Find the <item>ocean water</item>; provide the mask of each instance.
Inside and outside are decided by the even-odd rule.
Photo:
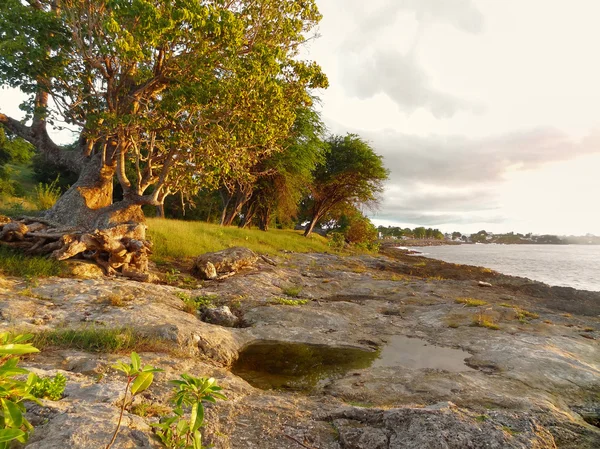
[[[409,248],[421,252],[423,256],[450,262],[487,267],[504,274],[524,277],[555,286],[566,286],[585,290],[600,291],[600,245],[509,245],[487,244],[467,244],[463,245],[455,245]]]

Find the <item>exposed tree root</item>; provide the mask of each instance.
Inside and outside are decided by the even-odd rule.
[[[143,281],[148,280],[148,257],[151,253],[151,243],[145,239],[146,226],[140,223],[120,224],[104,229],[91,231],[72,228],[65,228],[49,221],[32,217],[24,217],[10,221],[2,217],[0,221],[0,243],[7,246],[23,250],[26,254],[37,255],[47,255],[57,260],[78,259],[92,260],[97,264],[102,267],[106,275],[114,275],[119,274],[134,279]]]

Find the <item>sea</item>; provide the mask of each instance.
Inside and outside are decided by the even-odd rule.
[[[565,286],[583,290],[600,291],[600,245],[513,245],[491,244],[464,244],[424,247],[412,247],[408,249],[419,251],[423,256],[448,262],[486,267],[504,274],[524,277],[554,286]]]

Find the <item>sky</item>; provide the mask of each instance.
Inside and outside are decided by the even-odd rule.
[[[600,1],[593,0],[316,0],[323,17],[318,29],[318,36],[306,45],[303,56],[318,62],[329,77],[330,88],[320,92],[322,116],[331,134],[356,133],[368,141],[391,172],[378,210],[367,212],[377,225],[423,226],[468,233],[477,231],[600,235],[600,86],[600,60],[598,56]],[[0,111],[18,116],[19,97],[16,91],[0,90]],[[73,140],[64,131],[58,140]]]
[[[430,226],[448,232],[456,230],[466,233],[477,231],[570,234],[600,233],[600,61],[597,57],[597,44],[600,40],[600,2],[593,0],[316,0],[323,17],[318,33],[305,50],[306,56],[318,62],[329,77],[330,88],[320,93],[323,119],[332,134],[355,133],[369,141],[391,172],[379,209],[369,214],[377,225]]]

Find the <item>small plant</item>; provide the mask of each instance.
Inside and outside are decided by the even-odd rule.
[[[485,415],[480,415],[475,418],[477,422],[485,422],[489,420],[490,419],[489,416]]]
[[[39,183],[36,187],[34,193],[34,201],[39,210],[46,210],[51,208],[56,202],[61,195],[60,188],[58,185],[59,178],[57,177],[53,182],[49,184],[43,183]]]
[[[204,424],[204,407],[203,402],[215,403],[217,399],[227,400],[225,396],[219,392],[223,389],[217,385],[214,378],[194,377],[188,374],[181,374],[181,380],[170,381],[176,388],[173,400],[175,405],[174,416],[163,419],[159,423],[151,424],[156,430],[156,434],[165,446],[170,449],[204,449],[200,429]],[[185,411],[189,407],[189,418],[185,418]]]
[[[172,268],[167,271],[166,271],[164,275],[165,277],[165,282],[170,285],[172,284],[176,284],[178,280],[178,275],[181,273],[180,270],[174,269],[176,268]]]
[[[413,265],[413,266],[418,268],[425,267],[426,267],[426,262],[422,261],[423,262],[419,262]]]
[[[490,329],[497,330],[501,328],[494,322],[494,318],[489,315],[484,313],[484,310],[480,310],[473,318],[472,325],[478,327],[484,327]]]
[[[114,444],[120,427],[124,411],[128,403],[127,399],[128,393],[131,395],[130,404],[136,395],[147,389],[152,384],[154,377],[154,373],[163,370],[147,365],[142,367],[140,358],[137,353],[132,352],[130,356],[132,362],[128,364],[120,362],[111,367],[124,373],[127,377],[127,382],[123,399],[122,400],[120,413],[117,425],[111,440],[105,448],[108,449]]]
[[[191,298],[187,293],[179,292],[175,294],[182,300],[184,304],[183,309],[186,313],[195,314],[199,309],[206,308],[211,308],[215,307],[213,302],[218,298],[217,295],[201,295]]]
[[[487,305],[487,302],[485,301],[473,298],[466,297],[464,298],[457,298],[455,301],[456,303],[463,304],[467,307],[477,307]]]
[[[303,305],[308,303],[308,300],[292,299],[285,298],[279,297],[277,297],[273,299],[273,303],[283,305],[294,306]]]
[[[19,376],[30,374],[27,370],[17,366],[19,356],[40,351],[27,342],[33,336],[28,334],[12,336],[4,331],[0,336],[0,401],[2,408],[0,415],[0,449],[7,449],[11,441],[15,440],[21,443],[25,443],[33,427],[22,414],[25,412],[24,401],[40,402],[37,398],[31,394],[32,385],[29,376],[27,381],[17,380]]]
[[[141,417],[159,417],[164,416],[171,412],[171,408],[166,406],[161,405],[156,403],[152,403],[145,401],[141,401],[131,407],[131,413]]]
[[[282,288],[282,290],[283,294],[290,297],[297,298],[299,295],[302,289],[302,287],[295,286],[291,286],[291,287]]]
[[[57,401],[61,399],[66,385],[66,378],[62,373],[58,373],[53,377],[45,377],[41,378],[32,373],[31,373],[28,382],[32,385],[31,394],[37,398],[44,399],[48,399],[53,401]]]

